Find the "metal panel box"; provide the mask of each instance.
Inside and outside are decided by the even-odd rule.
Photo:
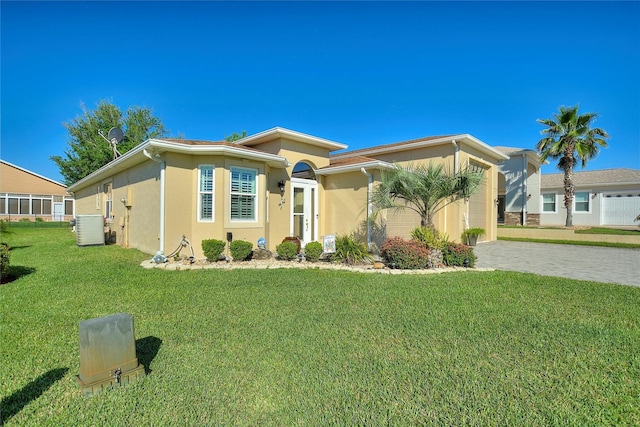
[[[99,318],[91,319],[80,322],[79,328],[80,342],[80,371],[77,379],[82,388],[83,394],[90,395],[100,392],[105,389],[124,385],[145,376],[144,366],[138,363],[136,355],[133,318],[130,314],[121,313]]]

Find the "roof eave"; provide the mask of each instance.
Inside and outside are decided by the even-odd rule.
[[[491,147],[487,144],[468,134],[462,134],[458,135],[452,135],[440,138],[421,141],[417,141],[412,143],[380,147],[373,147],[355,152],[339,154],[332,156],[335,159],[347,158],[357,154],[363,156],[370,156],[394,152],[398,152],[411,150],[419,148],[442,145],[465,140],[476,146],[480,151],[499,161],[509,159],[509,156]]]
[[[279,127],[275,127],[270,129],[248,136],[239,140],[235,141],[236,144],[244,146],[252,146],[271,141],[280,137],[285,137],[298,142],[302,142],[307,144],[329,149],[331,151],[341,150],[347,148],[347,145],[321,138],[288,129]]]
[[[151,139],[146,141],[82,179],[68,187],[68,192],[73,192],[90,185],[94,184],[103,180],[107,171],[115,172],[119,172],[135,165],[141,163],[147,159],[145,151],[155,156],[167,152],[179,153],[197,155],[226,155],[232,157],[264,162],[272,167],[279,168],[285,168],[289,166],[289,162],[284,157],[271,154],[252,151],[238,147],[234,147],[226,145],[201,145],[193,146],[156,139]]]

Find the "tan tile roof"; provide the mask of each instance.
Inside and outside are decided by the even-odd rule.
[[[251,147],[243,146],[225,140],[219,141],[192,140],[182,139],[171,139],[163,138],[159,141],[164,141],[173,143],[177,143],[185,145],[194,146],[224,146],[231,147],[244,150],[256,152],[265,152]]]
[[[374,150],[390,148],[395,147],[402,147],[400,146],[421,142],[440,139],[454,136],[456,135],[442,135],[440,136],[435,136],[425,137],[404,141],[381,145],[378,145],[361,149],[346,152],[336,153],[335,156],[347,156],[356,155],[359,153],[366,152]]]
[[[573,178],[573,182],[575,186],[598,185],[632,183],[640,184],[640,170],[624,168],[617,168],[615,169],[609,169],[593,171],[586,171],[574,172]],[[541,188],[555,188],[563,186],[564,174],[562,171],[561,173],[545,174],[541,175]]]
[[[377,161],[376,159],[364,156],[354,156],[350,157],[337,159],[331,159],[329,167],[334,167],[350,165],[362,163],[374,162]]]

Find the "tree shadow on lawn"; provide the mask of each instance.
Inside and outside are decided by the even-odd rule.
[[[7,274],[3,276],[0,280],[0,286],[14,281],[20,278],[36,272],[36,268],[32,267],[18,266],[10,266]]]
[[[163,340],[153,336],[149,336],[144,338],[136,340],[135,344],[137,357],[140,364],[144,365],[146,375],[148,375],[153,371],[150,369],[150,365],[156,356],[159,350]]]
[[[64,377],[69,368],[55,368],[43,374],[9,396],[3,399],[0,403],[0,425],[2,425],[7,421],[18,413],[28,404],[38,398],[57,381]]]

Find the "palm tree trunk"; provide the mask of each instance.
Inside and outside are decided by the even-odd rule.
[[[573,175],[573,165],[569,164],[565,166],[564,175],[564,204],[567,211],[565,227],[572,227],[573,212],[572,208],[573,206],[574,192],[575,188],[572,181]]]

